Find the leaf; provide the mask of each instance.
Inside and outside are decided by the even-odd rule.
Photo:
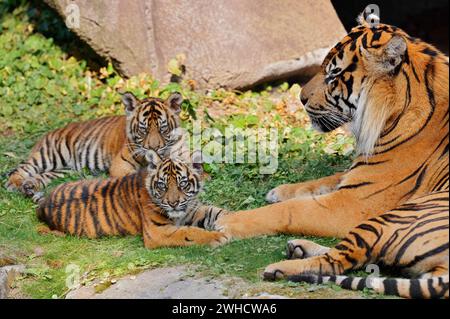
[[[297,99],[301,98],[300,97],[301,90],[301,86],[298,84],[294,84],[289,90],[289,92],[292,98]]]
[[[8,104],[4,105],[2,105],[0,112],[1,114],[5,116],[9,116],[13,114],[14,111],[12,107]]]
[[[242,202],[240,206],[242,207],[242,206],[250,204],[254,202],[255,202],[255,198],[250,195],[251,196],[249,196]]]
[[[326,146],[323,150],[325,153],[331,155],[331,154],[335,154],[338,152],[330,146]]]
[[[342,151],[343,153],[343,155],[347,156],[351,154],[354,150],[354,146],[351,144],[349,144],[345,146]]]
[[[170,73],[177,76],[181,76],[182,73],[181,66],[177,59],[171,59],[168,63],[167,68],[169,73]]]
[[[162,90],[161,89],[160,96],[164,94],[165,93],[181,92],[181,88],[180,84],[171,82],[173,83],[171,83],[167,84]]]
[[[17,158],[16,154],[11,152],[4,152],[3,154],[6,156],[13,158]]]

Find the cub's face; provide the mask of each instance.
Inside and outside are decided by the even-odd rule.
[[[322,65],[321,70],[312,80],[303,87],[301,95],[301,100],[312,122],[313,127],[322,132],[329,132],[348,122],[353,121],[357,115],[362,116],[367,96],[375,83],[387,83],[398,74],[406,58],[406,42],[408,37],[404,32],[397,28],[382,24],[373,27],[363,24],[355,28],[329,52]],[[384,86],[389,88],[389,83]]]
[[[159,152],[175,143],[173,132],[179,127],[179,115],[183,99],[179,93],[174,93],[165,101],[158,98],[148,98],[141,100],[137,99],[132,93],[126,92],[121,99],[125,107],[127,119],[127,135],[129,147],[134,157],[145,157],[145,151],[152,150]]]
[[[201,164],[196,163],[190,164],[185,163],[178,159],[169,159],[161,160],[156,153],[151,160],[149,158],[149,176],[146,183],[150,195],[155,204],[162,208],[169,218],[180,218],[184,216],[188,207],[196,198],[201,189],[201,181],[200,176],[202,171]]]

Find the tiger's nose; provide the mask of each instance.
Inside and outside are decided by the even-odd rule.
[[[152,139],[147,143],[146,147],[149,149],[155,150],[155,151],[160,149],[164,144],[160,138],[157,138],[154,134]]]
[[[178,206],[179,202],[178,200],[172,202],[170,201],[169,200],[168,205],[172,207],[172,208],[176,208]]]

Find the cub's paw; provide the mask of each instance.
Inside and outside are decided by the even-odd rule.
[[[32,197],[36,194],[37,188],[37,187],[36,183],[32,180],[25,180],[21,186],[21,192],[27,196],[28,197]]]
[[[316,256],[322,255],[328,252],[331,248],[320,245],[308,240],[300,239],[296,239],[288,241],[286,249],[287,259],[303,259]]]

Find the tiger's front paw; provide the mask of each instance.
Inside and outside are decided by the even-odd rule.
[[[32,180],[28,179],[23,182],[21,186],[21,192],[28,197],[34,197],[38,189],[38,187],[34,180]]]
[[[304,259],[315,256],[319,256],[324,254],[328,252],[331,248],[320,245],[308,240],[300,239],[296,239],[288,241],[286,249],[286,254],[288,259]]]
[[[266,197],[266,201],[269,203],[275,203],[284,201],[295,197],[295,196],[292,192],[293,185],[287,184],[283,185],[279,185],[279,186],[274,188],[267,193]]]
[[[279,187],[277,187],[269,191],[266,195],[266,201],[269,203],[274,203],[282,201],[280,198],[281,198],[280,194],[279,193]]]
[[[272,264],[266,267],[263,273],[264,280],[273,281],[283,279],[293,275],[297,274],[299,270],[299,264],[302,260],[288,260]]]

